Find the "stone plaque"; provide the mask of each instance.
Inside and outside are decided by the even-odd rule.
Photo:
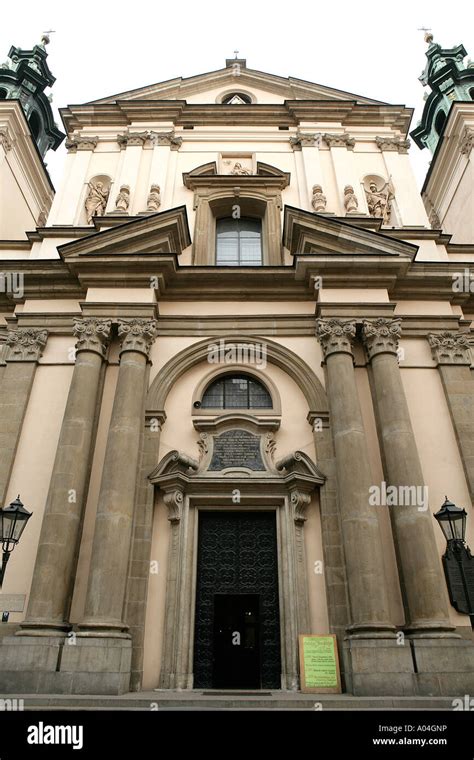
[[[23,612],[26,596],[25,594],[0,594],[0,612]]]
[[[263,471],[266,469],[260,451],[261,436],[252,434],[245,430],[239,429],[234,429],[222,433],[218,436],[214,436],[214,445],[212,459],[208,469],[211,471],[217,471],[232,467],[245,467],[252,470]]]

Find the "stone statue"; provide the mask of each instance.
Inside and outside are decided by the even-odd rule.
[[[160,186],[156,184],[152,184],[150,190],[147,200],[147,212],[157,212],[161,204]]]
[[[232,175],[251,175],[251,171],[245,167],[244,168],[240,162],[236,162],[231,172],[229,173]]]
[[[128,213],[128,211],[130,200],[130,189],[128,185],[122,185],[118,194],[116,198],[115,205],[115,212],[124,214]]]
[[[99,181],[95,183],[90,182],[88,183],[89,187],[89,192],[86,198],[85,203],[86,216],[88,225],[92,223],[92,219],[93,215],[100,216],[104,215],[110,190],[104,186],[103,182]]]
[[[384,224],[389,224],[391,215],[391,202],[394,198],[394,194],[390,179],[389,179],[379,191],[375,182],[371,181],[369,185],[369,190],[365,190],[366,194],[368,207],[370,215],[378,218],[382,218]]]
[[[347,214],[353,213],[357,213],[358,209],[358,201],[355,195],[353,187],[349,185],[344,187],[344,205]]]
[[[315,212],[320,212],[325,210],[327,203],[327,197],[323,194],[321,185],[314,185],[312,189],[312,206]]]

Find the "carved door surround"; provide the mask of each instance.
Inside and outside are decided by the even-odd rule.
[[[290,184],[290,175],[268,165],[257,162],[257,173],[253,175],[218,175],[215,163],[207,164],[183,175],[183,182],[186,187],[194,192],[194,208],[196,215],[193,239],[193,264],[198,266],[215,264],[216,219],[233,215],[235,207],[239,207],[239,216],[259,217],[262,221],[263,265],[280,265],[282,261],[282,239],[281,216],[282,204],[281,191]]]
[[[193,688],[193,662],[197,559],[197,542],[200,510],[249,511],[272,511],[276,512],[281,635],[282,689],[298,689],[298,634],[308,630],[309,616],[304,540],[305,511],[316,488],[324,484],[325,477],[305,453],[296,451],[275,462],[273,433],[279,426],[278,419],[256,420],[247,414],[237,413],[215,419],[193,420],[199,434],[200,459],[196,459],[176,450],[165,455],[148,479],[161,492],[171,526],[166,595],[166,614],[160,688]],[[236,431],[239,442],[258,438],[260,457],[256,456],[250,468],[238,465],[219,468],[220,459],[215,450],[226,451],[221,436]]]

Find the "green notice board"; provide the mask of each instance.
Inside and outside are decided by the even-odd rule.
[[[309,635],[301,634],[299,640],[301,691],[308,693],[341,693],[340,673],[337,646],[336,636],[331,634],[323,635]]]

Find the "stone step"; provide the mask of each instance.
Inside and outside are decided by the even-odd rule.
[[[357,697],[350,695],[324,695],[277,691],[267,692],[217,692],[196,690],[184,691],[157,690],[144,692],[135,692],[118,696],[76,695],[42,695],[36,694],[8,695],[8,699],[23,699],[24,710],[139,710],[143,711],[160,710],[332,710],[453,710],[453,697]]]

